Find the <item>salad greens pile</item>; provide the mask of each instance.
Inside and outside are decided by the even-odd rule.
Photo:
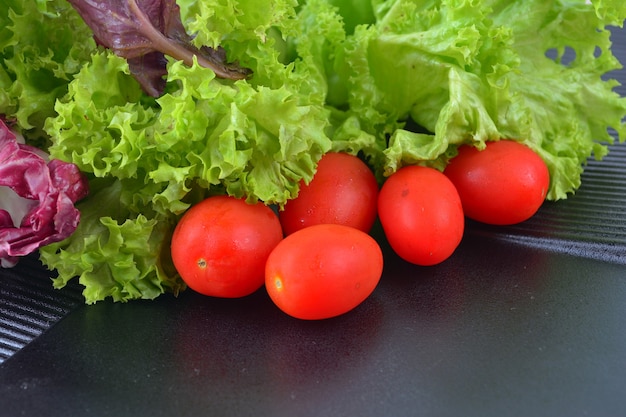
[[[602,76],[621,66],[612,53],[609,26],[623,26],[626,10],[623,0],[279,0],[262,5],[254,0],[138,0],[120,1],[4,0],[8,7],[0,13],[0,116],[24,136],[27,143],[45,150],[52,158],[75,164],[89,179],[90,195],[77,204],[82,219],[71,237],[39,249],[44,265],[59,272],[53,283],[58,288],[78,276],[88,304],[110,297],[117,302],[184,290],[169,257],[169,238],[179,217],[191,205],[213,194],[228,194],[279,206],[297,195],[299,180],[310,181],[320,156],[331,150],[361,155],[382,179],[404,165],[419,164],[443,168],[461,143],[483,147],[486,141],[508,138],[527,144],[545,160],[552,176],[548,199],[564,199],[578,188],[586,159],[605,156],[613,129],[621,142],[626,138],[626,100],[613,91],[618,82]],[[136,31],[136,18],[128,10],[143,10],[156,30],[196,54],[185,60]],[[245,76],[230,78],[204,62],[207,52],[217,66]],[[125,20],[104,26],[100,16],[123,15]],[[117,47],[131,36],[133,52],[126,56]]]

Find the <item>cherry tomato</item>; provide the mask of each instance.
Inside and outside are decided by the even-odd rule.
[[[227,196],[213,196],[193,206],[182,216],[173,233],[171,245],[171,253],[174,264],[179,274],[190,288],[202,294],[216,297],[233,298],[249,295],[263,286],[265,262],[270,253],[283,237],[279,221],[275,213],[263,203],[249,204],[243,200]]]
[[[384,233],[393,250],[403,259],[414,264],[426,266],[440,263],[449,257],[460,243],[464,230],[464,216],[459,196],[452,182],[437,169],[420,166],[405,166],[387,178],[381,189],[378,200],[378,213]]]
[[[287,202],[283,210],[278,213],[284,232],[288,235],[303,228],[316,224],[333,223],[354,227],[365,232],[369,232],[376,218],[376,203],[378,191],[378,184],[374,175],[368,166],[356,156],[343,153],[328,153],[321,158],[318,164],[316,173],[308,185],[301,183],[298,197]]]
[[[494,142],[487,142],[486,148],[481,151],[474,147],[466,145],[459,147],[458,155],[452,159],[444,171],[445,175],[455,184],[461,198],[465,215],[474,220],[495,225],[507,225],[514,224],[527,220],[535,214],[545,200],[550,180],[548,168],[540,156],[523,144],[508,139]]]
[[[296,318],[312,320],[330,318],[346,313],[360,304],[373,292],[381,277],[383,266],[383,256],[379,245],[373,238],[364,232],[348,226],[332,224],[321,224],[302,229],[288,236],[276,246],[268,258],[265,271],[265,283],[268,294],[276,305],[284,312]]]

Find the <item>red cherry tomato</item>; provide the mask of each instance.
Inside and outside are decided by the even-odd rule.
[[[283,210],[278,213],[284,232],[288,235],[303,228],[316,224],[330,223],[347,225],[366,232],[370,231],[376,218],[376,203],[378,191],[378,184],[374,175],[368,166],[356,156],[343,153],[328,153],[323,156],[319,162],[315,176],[308,185],[301,183],[298,197],[287,202]]]
[[[171,245],[171,253],[174,264],[179,274],[190,288],[202,294],[216,297],[233,298],[249,295],[259,289],[264,283],[264,273],[265,263],[270,253],[283,237],[279,221],[275,213],[262,203],[248,204],[244,200],[226,196],[213,196],[193,206],[182,216],[173,233]]]
[[[351,227],[333,224],[322,224],[304,228],[288,236],[276,246],[268,258],[265,271],[266,289],[273,302],[284,312],[296,318],[312,320],[334,317],[346,313],[360,304],[373,292],[381,277],[383,266],[383,255],[378,243],[366,233]]]
[[[452,159],[444,171],[445,175],[455,184],[461,198],[465,215],[474,220],[495,225],[507,225],[514,224],[527,220],[535,214],[545,200],[550,181],[548,168],[542,158],[527,146],[511,140],[502,140],[495,142],[487,142],[486,148],[481,151],[474,147],[466,145],[459,147],[458,155]]]
[[[464,216],[460,199],[454,186],[447,177],[435,169],[421,166],[408,166],[398,170],[387,179],[381,189],[378,201],[378,214],[386,237],[393,250],[403,259],[414,264],[426,266],[440,263],[449,257],[455,250],[461,241],[464,230]]]

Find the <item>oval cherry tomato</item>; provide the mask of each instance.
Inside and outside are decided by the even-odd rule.
[[[544,202],[548,189],[550,180],[548,168],[540,156],[523,144],[508,139],[494,142],[487,142],[485,149],[481,151],[474,147],[466,145],[459,147],[458,155],[452,159],[444,171],[445,175],[455,184],[461,198],[465,215],[474,220],[495,225],[507,225],[519,223],[532,217]]]
[[[464,230],[464,216],[460,199],[455,187],[449,179],[436,169],[420,166],[407,166],[398,170],[387,179],[381,189],[378,200],[378,213],[384,233],[393,250],[403,259],[414,264],[426,266],[440,263],[449,257],[460,243]]]
[[[265,263],[270,253],[283,237],[279,221],[275,213],[263,203],[249,204],[243,200],[227,196],[213,196],[193,206],[182,216],[173,233],[171,245],[171,253],[174,264],[179,274],[190,288],[202,294],[216,297],[233,298],[249,295],[259,289],[264,283],[264,273]]]
[[[376,203],[378,191],[378,183],[373,173],[367,165],[357,157],[349,154],[341,153],[327,153],[319,161],[315,175],[308,185],[301,183],[298,197],[287,202],[283,210],[278,213],[285,234],[288,235],[303,228],[316,224],[333,223],[354,227],[368,233],[376,220]]]
[[[304,228],[288,236],[276,246],[268,258],[265,271],[266,289],[273,302],[284,312],[296,318],[311,320],[329,318],[343,314],[353,309],[366,299],[374,290],[381,278],[383,266],[383,255],[378,243],[366,233],[352,227],[333,224],[322,224]]]

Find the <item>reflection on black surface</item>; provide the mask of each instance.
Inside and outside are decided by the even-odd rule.
[[[308,397],[321,390],[332,396],[332,387],[341,387],[349,385],[352,375],[360,373],[373,348],[381,343],[379,334],[384,312],[380,307],[375,296],[348,314],[336,318],[320,321],[301,321],[285,315],[272,305],[264,291],[259,291],[257,311],[251,311],[249,306],[244,306],[243,318],[235,312],[216,311],[208,306],[213,300],[196,300],[181,312],[179,318],[181,325],[176,334],[176,365],[172,370],[172,379],[177,380],[192,378],[196,380],[193,386],[200,389],[195,393],[201,397],[228,396],[236,392],[242,401],[270,410],[275,406],[276,398],[288,398],[299,404]]]
[[[187,291],[178,299],[168,296],[155,300],[117,304],[106,302],[79,308],[0,367],[0,398],[33,412],[28,415],[47,415],[30,398],[56,404],[61,415],[72,410],[99,409],[111,415],[131,415],[134,410],[162,410],[161,415],[185,415],[185,410],[203,410],[208,415],[358,415],[362,416],[411,415],[421,410],[428,415],[465,415],[468,406],[478,415],[511,415],[510,410],[525,410],[524,415],[574,415],[581,409],[614,411],[621,403],[618,391],[626,382],[626,325],[626,284],[622,266],[541,251],[526,246],[468,235],[452,258],[437,267],[418,267],[389,256],[383,279],[371,298],[352,312],[334,319],[310,322],[293,319],[274,307],[264,290],[240,300],[216,300]]]

